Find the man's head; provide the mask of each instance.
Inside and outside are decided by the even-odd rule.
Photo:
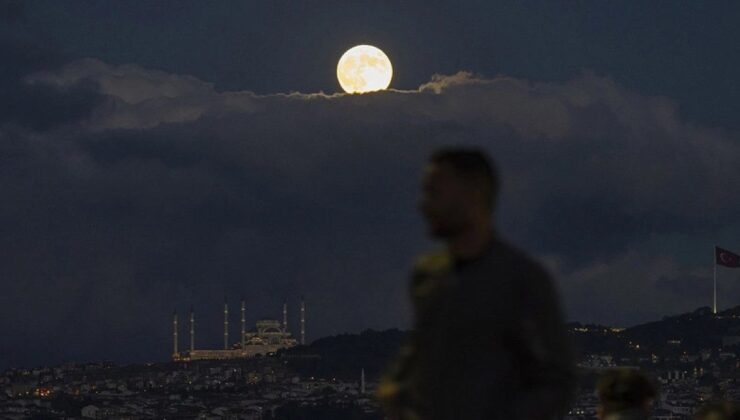
[[[498,181],[495,169],[483,152],[475,149],[441,149],[432,154],[423,175],[422,196],[419,207],[426,219],[432,236],[445,239],[452,237],[484,220],[489,220],[494,207],[498,188]]]
[[[605,373],[599,380],[597,384],[597,393],[599,400],[599,418],[604,418],[612,414],[627,412],[632,412],[639,413],[645,416],[649,413],[651,403],[657,394],[656,388],[648,378],[635,370],[629,369],[615,369]]]

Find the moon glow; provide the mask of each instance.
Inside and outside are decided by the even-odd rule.
[[[386,89],[390,84],[393,72],[391,63],[388,57],[379,49],[373,46],[367,45],[358,45],[345,52],[340,59],[337,66],[337,78],[343,90],[348,93],[363,93]]]

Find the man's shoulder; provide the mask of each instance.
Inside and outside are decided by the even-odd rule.
[[[439,250],[418,256],[414,262],[411,274],[411,293],[414,298],[421,298],[436,293],[445,283],[444,279],[448,279],[453,267],[453,261],[451,255],[445,250]]]
[[[522,275],[549,278],[547,271],[542,264],[518,247],[498,238],[492,247],[491,251],[488,255],[488,259],[493,262]]]
[[[449,252],[445,249],[435,250],[421,255],[416,258],[413,265],[413,274],[416,276],[420,275],[425,276],[441,275],[451,272],[453,265],[453,259]]]
[[[497,245],[498,249],[491,253],[491,268],[496,275],[505,280],[507,285],[510,285],[516,294],[516,298],[522,307],[538,307],[542,311],[549,314],[560,313],[559,305],[559,295],[556,282],[546,268],[537,260],[515,246],[502,242]],[[496,281],[491,284],[498,284]]]

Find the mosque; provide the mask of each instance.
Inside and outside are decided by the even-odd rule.
[[[186,351],[179,348],[178,335],[179,328],[177,311],[173,315],[173,346],[172,361],[211,360],[217,360],[247,358],[274,353],[278,350],[296,346],[299,342],[294,339],[288,330],[287,321],[287,302],[283,306],[283,316],[282,325],[279,320],[269,319],[263,319],[256,321],[254,330],[246,331],[246,310],[245,301],[241,300],[241,328],[238,342],[229,344],[229,312],[228,303],[224,301],[224,349],[195,349],[195,317],[192,308],[189,314],[189,347]],[[305,302],[301,298],[300,311],[300,344],[305,346]]]

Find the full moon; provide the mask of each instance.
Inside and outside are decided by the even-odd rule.
[[[389,86],[393,72],[391,62],[384,52],[374,46],[366,45],[358,45],[345,52],[340,59],[337,66],[337,77],[340,84],[344,91],[348,93],[362,93],[375,91],[385,89]]]

